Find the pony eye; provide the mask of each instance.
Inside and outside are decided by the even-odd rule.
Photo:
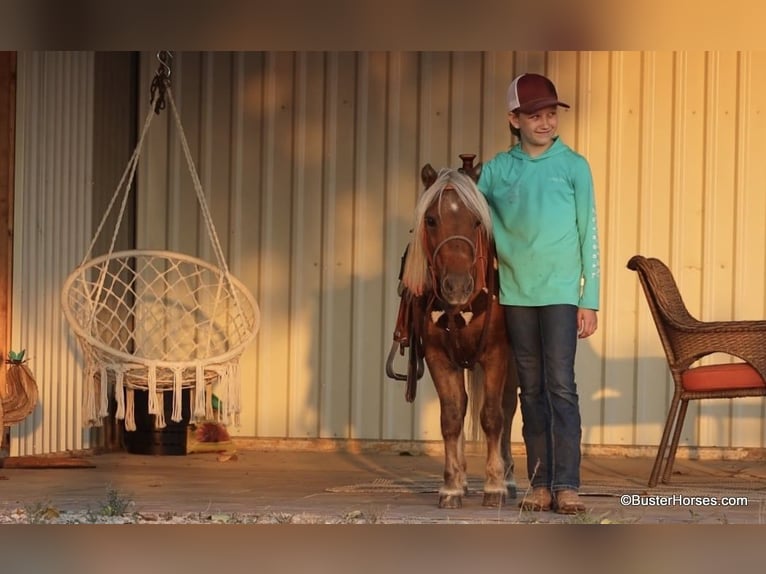
[[[481,222],[480,220],[476,220],[474,224],[474,228],[479,228],[481,226]]]
[[[436,219],[432,216],[429,215],[425,216],[424,220],[427,226],[432,227],[436,227],[436,223],[437,225]]]

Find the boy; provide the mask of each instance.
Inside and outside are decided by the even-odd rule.
[[[483,167],[478,185],[490,205],[500,273],[500,301],[504,306],[508,331],[518,367],[523,429],[531,491],[519,504],[523,509],[538,511],[554,509],[561,514],[574,514],[586,510],[579,496],[581,423],[574,373],[574,364],[577,340],[590,336],[596,331],[599,300],[599,251],[592,177],[588,161],[564,144],[557,135],[558,107],[570,108],[559,100],[554,84],[544,76],[527,73],[514,78],[508,90],[508,119],[512,132],[520,141],[508,151],[499,153]]]

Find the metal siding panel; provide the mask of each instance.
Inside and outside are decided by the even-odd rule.
[[[603,439],[606,444],[631,444],[633,440],[634,368],[633,362],[634,346],[629,333],[634,332],[635,319],[633,299],[618,295],[633,290],[635,277],[625,271],[625,263],[634,252],[638,233],[638,189],[639,177],[640,127],[638,118],[640,107],[640,56],[636,53],[615,53],[611,60],[611,98],[610,105],[608,185],[609,193],[606,205],[601,205],[601,215],[607,219],[600,227],[608,239],[602,257],[603,266],[602,287],[608,295],[605,299],[602,325],[607,360],[604,373],[605,387],[601,398],[604,403]]]
[[[146,137],[136,176],[136,216],[137,220],[136,233],[136,249],[167,248],[168,206],[169,184],[168,171],[170,167],[170,114],[165,111],[152,120],[152,127]],[[139,81],[139,94],[146,94],[150,92],[150,86],[156,67],[155,53],[141,53]],[[179,106],[183,95],[181,76],[178,63],[184,55],[178,54],[174,59],[172,86],[174,98]],[[140,106],[138,117],[142,119],[146,116],[149,103],[146,99],[139,97]]]
[[[60,311],[60,288],[66,276],[80,262],[89,241],[92,169],[94,55],[87,53],[38,52],[19,54],[18,74],[19,78],[17,148],[21,153],[17,156],[14,225],[17,235],[14,245],[14,266],[12,339],[15,347],[26,348],[30,367],[38,383],[40,401],[32,415],[11,430],[11,455],[39,454],[86,448],[90,445],[90,432],[82,427],[81,408],[82,370],[70,368],[72,364],[81,365],[79,349]],[[80,205],[81,209],[74,213],[65,206]],[[71,234],[75,239],[70,243],[59,239]]]
[[[450,141],[450,104],[451,59],[449,53],[422,53],[421,60],[419,132],[420,130],[420,146],[417,159],[421,168],[424,163],[430,163],[438,170],[442,167],[451,166],[455,161],[451,158]]]
[[[289,403],[288,388],[285,381],[289,374],[290,352],[289,344],[291,332],[289,290],[293,278],[290,274],[292,246],[291,214],[293,207],[292,165],[294,161],[292,143],[295,126],[294,78],[295,55],[291,53],[267,54],[265,68],[264,121],[264,151],[262,167],[263,191],[260,225],[261,235],[260,284],[256,299],[261,307],[261,329],[257,340],[259,356],[263,359],[258,361],[258,385],[256,401],[257,436],[282,437],[287,436]]]
[[[766,219],[766,164],[763,160],[763,144],[766,133],[766,52],[739,53],[738,97],[736,117],[737,139],[742,148],[737,155],[737,173],[736,178],[737,200],[735,252],[735,283],[734,318],[739,319],[753,319],[766,317],[766,308],[764,297],[766,290],[766,243],[763,236],[763,223]],[[749,398],[732,402],[731,446],[764,447],[764,421],[764,398]]]
[[[232,185],[232,112],[233,77],[232,72],[232,55],[227,52],[218,52],[204,55],[202,62],[202,70],[200,146],[200,167],[201,181],[217,236],[228,265],[230,240],[232,228],[230,220]],[[199,247],[198,251],[203,259],[214,261],[215,257],[212,245],[203,220],[200,215]]]
[[[387,57],[385,53],[360,54],[357,81],[357,110],[355,172],[355,194],[352,236],[353,248],[352,300],[351,371],[351,438],[380,438],[382,409],[381,396],[385,375],[380,367],[385,361],[384,350],[389,339],[384,337],[384,320],[381,303],[384,297],[381,265],[384,259],[386,218],[385,203],[386,105]]]
[[[548,54],[543,51],[519,51],[515,53],[515,62],[513,74],[507,78],[506,87],[510,83],[515,76],[524,73],[533,73],[546,74],[546,70]]]
[[[578,63],[578,56],[576,52],[553,52],[549,54],[546,73],[555,84],[558,96],[564,102],[570,105],[570,109],[558,108],[559,122],[558,134],[564,142],[576,149],[578,116],[577,111],[580,107],[578,86],[579,82]]]
[[[412,218],[421,185],[419,179],[419,150],[420,130],[419,83],[421,60],[418,53],[394,53],[389,56],[387,95],[385,177],[387,184],[385,192],[385,256],[382,264],[384,303],[384,350],[388,349],[391,344],[398,305],[397,290],[400,259],[409,240],[409,231],[412,227]],[[381,393],[382,409],[381,438],[397,440],[412,440],[415,436],[414,423],[417,413],[415,407],[404,400],[404,383],[386,379]],[[420,383],[419,395],[431,383],[425,377]]]
[[[264,131],[266,125],[264,111],[265,67],[265,55],[261,53],[239,53],[236,57],[234,80],[235,84],[235,120],[233,126],[235,137],[234,149],[235,163],[232,223],[236,230],[237,241],[232,240],[232,271],[250,290],[254,295],[260,292],[262,240],[260,224],[265,185],[263,177]],[[239,428],[230,429],[231,433],[247,436],[258,436],[257,397],[261,372],[258,367],[259,346],[257,340],[245,350],[240,361],[242,410]]]
[[[611,301],[611,294],[607,288],[606,273],[612,272],[605,265],[604,256],[606,252],[605,246],[611,240],[605,232],[608,227],[608,200],[618,191],[610,187],[609,172],[610,142],[605,134],[609,133],[611,119],[609,98],[610,74],[610,54],[605,52],[583,54],[580,58],[580,84],[578,88],[578,106],[574,111],[578,127],[577,139],[572,143],[576,150],[587,158],[591,167],[600,236],[600,251],[602,259],[601,298],[599,316],[601,327],[587,340],[579,343],[575,366],[582,421],[584,443],[599,444],[603,443],[604,423],[604,397],[607,393],[604,371],[607,358],[605,348],[604,324],[609,317],[605,310]]]
[[[324,221],[323,251],[325,258],[322,281],[322,363],[320,387],[321,397],[321,437],[348,438],[350,434],[351,367],[350,350],[353,345],[351,328],[352,300],[353,251],[352,236],[355,198],[354,173],[356,150],[355,132],[356,110],[356,53],[333,53],[328,56],[325,109],[327,125],[325,137],[324,180],[325,184],[323,213]]]
[[[420,136],[420,147],[418,151],[417,184],[418,196],[423,188],[419,178],[420,170],[424,164],[429,163],[437,170],[455,164],[455,160],[451,158],[450,125],[451,109],[450,86],[452,71],[452,61],[450,53],[423,53],[421,57],[419,130]],[[419,384],[417,399],[414,403],[413,438],[417,440],[438,440],[441,436],[439,418],[438,397],[428,370]]]
[[[643,54],[641,127],[642,135],[639,220],[639,239],[637,253],[657,257],[666,262],[670,261],[672,237],[672,197],[670,187],[672,172],[672,152],[670,132],[674,117],[673,96],[673,76],[674,70],[673,53],[650,53]],[[659,444],[673,384],[657,331],[637,279],[634,276],[634,291],[637,318],[636,327],[636,382],[635,407],[636,417],[635,444]]]
[[[169,108],[159,115],[169,116],[168,136],[169,140],[168,169],[167,173],[169,193],[165,201],[167,207],[165,228],[167,249],[199,257],[206,258],[201,251],[202,239],[207,234],[203,228],[199,205],[187,161],[185,157],[176,123]],[[211,168],[208,157],[204,155],[205,143],[202,139],[213,137],[205,123],[206,107],[212,98],[210,94],[210,83],[206,73],[206,64],[209,60],[198,54],[182,54],[174,58],[171,80],[176,87],[173,93],[194,164],[199,176],[206,199],[210,199]]]
[[[733,314],[734,262],[734,235],[736,203],[735,189],[737,142],[735,115],[737,93],[731,87],[737,85],[738,68],[736,54],[711,53],[707,55],[706,70],[705,150],[703,234],[704,238],[703,317],[708,320],[730,320]],[[700,409],[700,444],[706,446],[728,446],[730,442],[730,418],[731,400],[701,402]],[[717,354],[703,360],[703,363],[725,361],[732,358]]]
[[[601,329],[579,349],[576,366],[585,444],[656,444],[664,422],[670,383],[659,343],[634,275],[624,269],[628,257],[636,252],[659,256],[672,266],[691,311],[703,317],[714,313],[763,315],[766,262],[762,224],[764,214],[762,144],[766,133],[760,108],[766,64],[761,56],[746,57],[749,82],[732,70],[734,55],[709,56],[722,62],[708,82],[705,53],[503,53],[236,54],[232,77],[194,89],[188,62],[182,71],[184,107],[202,92],[209,101],[233,97],[232,145],[224,142],[229,111],[208,108],[195,131],[214,130],[215,143],[204,152],[213,180],[232,187],[232,197],[220,196],[233,228],[229,250],[261,306],[263,325],[256,344],[243,360],[243,426],[235,432],[257,436],[310,436],[431,440],[440,439],[438,402],[428,375],[422,380],[414,406],[403,401],[403,384],[382,378],[382,361],[390,345],[397,304],[396,288],[399,266],[420,185],[418,176],[421,164],[456,165],[458,152],[475,151],[484,162],[509,145],[504,96],[512,76],[523,71],[548,72],[574,107],[561,119],[561,137],[589,159],[593,172],[601,232],[603,267]],[[731,424],[726,411],[691,408],[683,440],[763,445],[762,400],[750,404],[734,403]],[[202,58],[208,73],[217,73],[229,56],[183,54],[187,62]],[[747,282],[751,254],[758,262],[755,282]],[[739,80],[739,99],[723,89]],[[226,169],[219,160],[235,165],[229,183]],[[153,221],[169,220],[162,205]],[[212,152],[233,145],[231,157]],[[521,441],[519,416],[512,437]]]
[[[318,437],[320,433],[320,376],[321,354],[320,346],[323,254],[322,250],[323,160],[324,151],[323,138],[324,116],[325,55],[318,53],[297,55],[296,117],[294,177],[293,234],[294,245],[291,264],[291,275],[294,279],[290,287],[291,313],[289,391],[289,437]]]
[[[513,77],[513,52],[484,52],[482,68],[483,68],[481,99],[482,112],[481,125],[481,138],[480,147],[477,152],[480,160],[486,163],[498,153],[507,150],[511,144],[511,137],[507,117],[507,89]]]
[[[482,97],[482,53],[469,53],[456,53],[452,60],[450,116],[450,136],[448,160],[448,166],[458,168],[461,164],[458,156],[463,153],[472,153],[477,155],[477,161],[481,160],[480,153]]]
[[[674,200],[674,240],[673,255],[669,264],[673,271],[688,309],[694,315],[702,319],[702,273],[704,264],[702,247],[703,241],[704,180],[705,104],[705,55],[701,53],[679,53],[676,59],[677,74],[676,83],[677,128],[674,134],[674,155],[677,159],[674,168],[673,196]],[[698,440],[698,414],[700,404],[690,405],[679,444],[695,444]]]

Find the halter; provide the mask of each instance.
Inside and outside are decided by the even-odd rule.
[[[488,267],[489,252],[491,248],[484,240],[484,234],[481,227],[477,227],[477,241],[463,235],[452,235],[439,242],[432,252],[427,254],[428,263],[432,286],[430,296],[424,297],[423,320],[428,320],[432,312],[441,310],[446,312],[434,323],[449,334],[450,343],[447,348],[451,362],[459,367],[471,369],[485,348],[495,287],[494,275]],[[473,290],[467,302],[457,308],[447,302],[441,294],[441,287],[436,274],[435,260],[440,249],[450,241],[463,241],[469,245],[472,253],[471,273],[474,283]],[[486,314],[476,353],[469,357],[464,356],[458,336],[460,330],[468,326],[468,322],[462,317],[462,313],[469,310],[473,312],[479,299],[483,294],[487,297],[472,319]],[[449,184],[441,192],[447,191],[452,188]],[[458,324],[458,316],[463,321],[463,325]]]
[[[457,234],[449,236],[437,244],[433,251],[427,254],[428,266],[431,277],[432,291],[435,298],[447,305],[450,305],[443,297],[440,291],[440,285],[436,273],[436,258],[441,248],[448,243],[452,241],[462,241],[468,244],[471,250],[472,256],[472,260],[470,268],[472,277],[474,281],[474,288],[470,298],[461,308],[469,307],[486,286],[487,258],[486,249],[481,253],[484,242],[482,241],[483,235],[480,228],[477,228],[477,242],[466,236]],[[443,188],[441,193],[451,190],[454,191],[454,187],[449,184]],[[479,261],[483,262],[482,269],[477,269]],[[427,232],[423,228],[423,236]],[[427,244],[424,240],[423,245]]]

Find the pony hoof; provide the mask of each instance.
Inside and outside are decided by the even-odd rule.
[[[457,495],[441,495],[439,499],[439,508],[444,509],[457,509],[462,508],[462,497]]]
[[[501,507],[505,501],[505,494],[498,492],[490,492],[484,494],[483,499],[482,505],[486,507]]]
[[[508,498],[512,499],[516,499],[517,497],[517,489],[516,485],[507,485],[508,494]]]

